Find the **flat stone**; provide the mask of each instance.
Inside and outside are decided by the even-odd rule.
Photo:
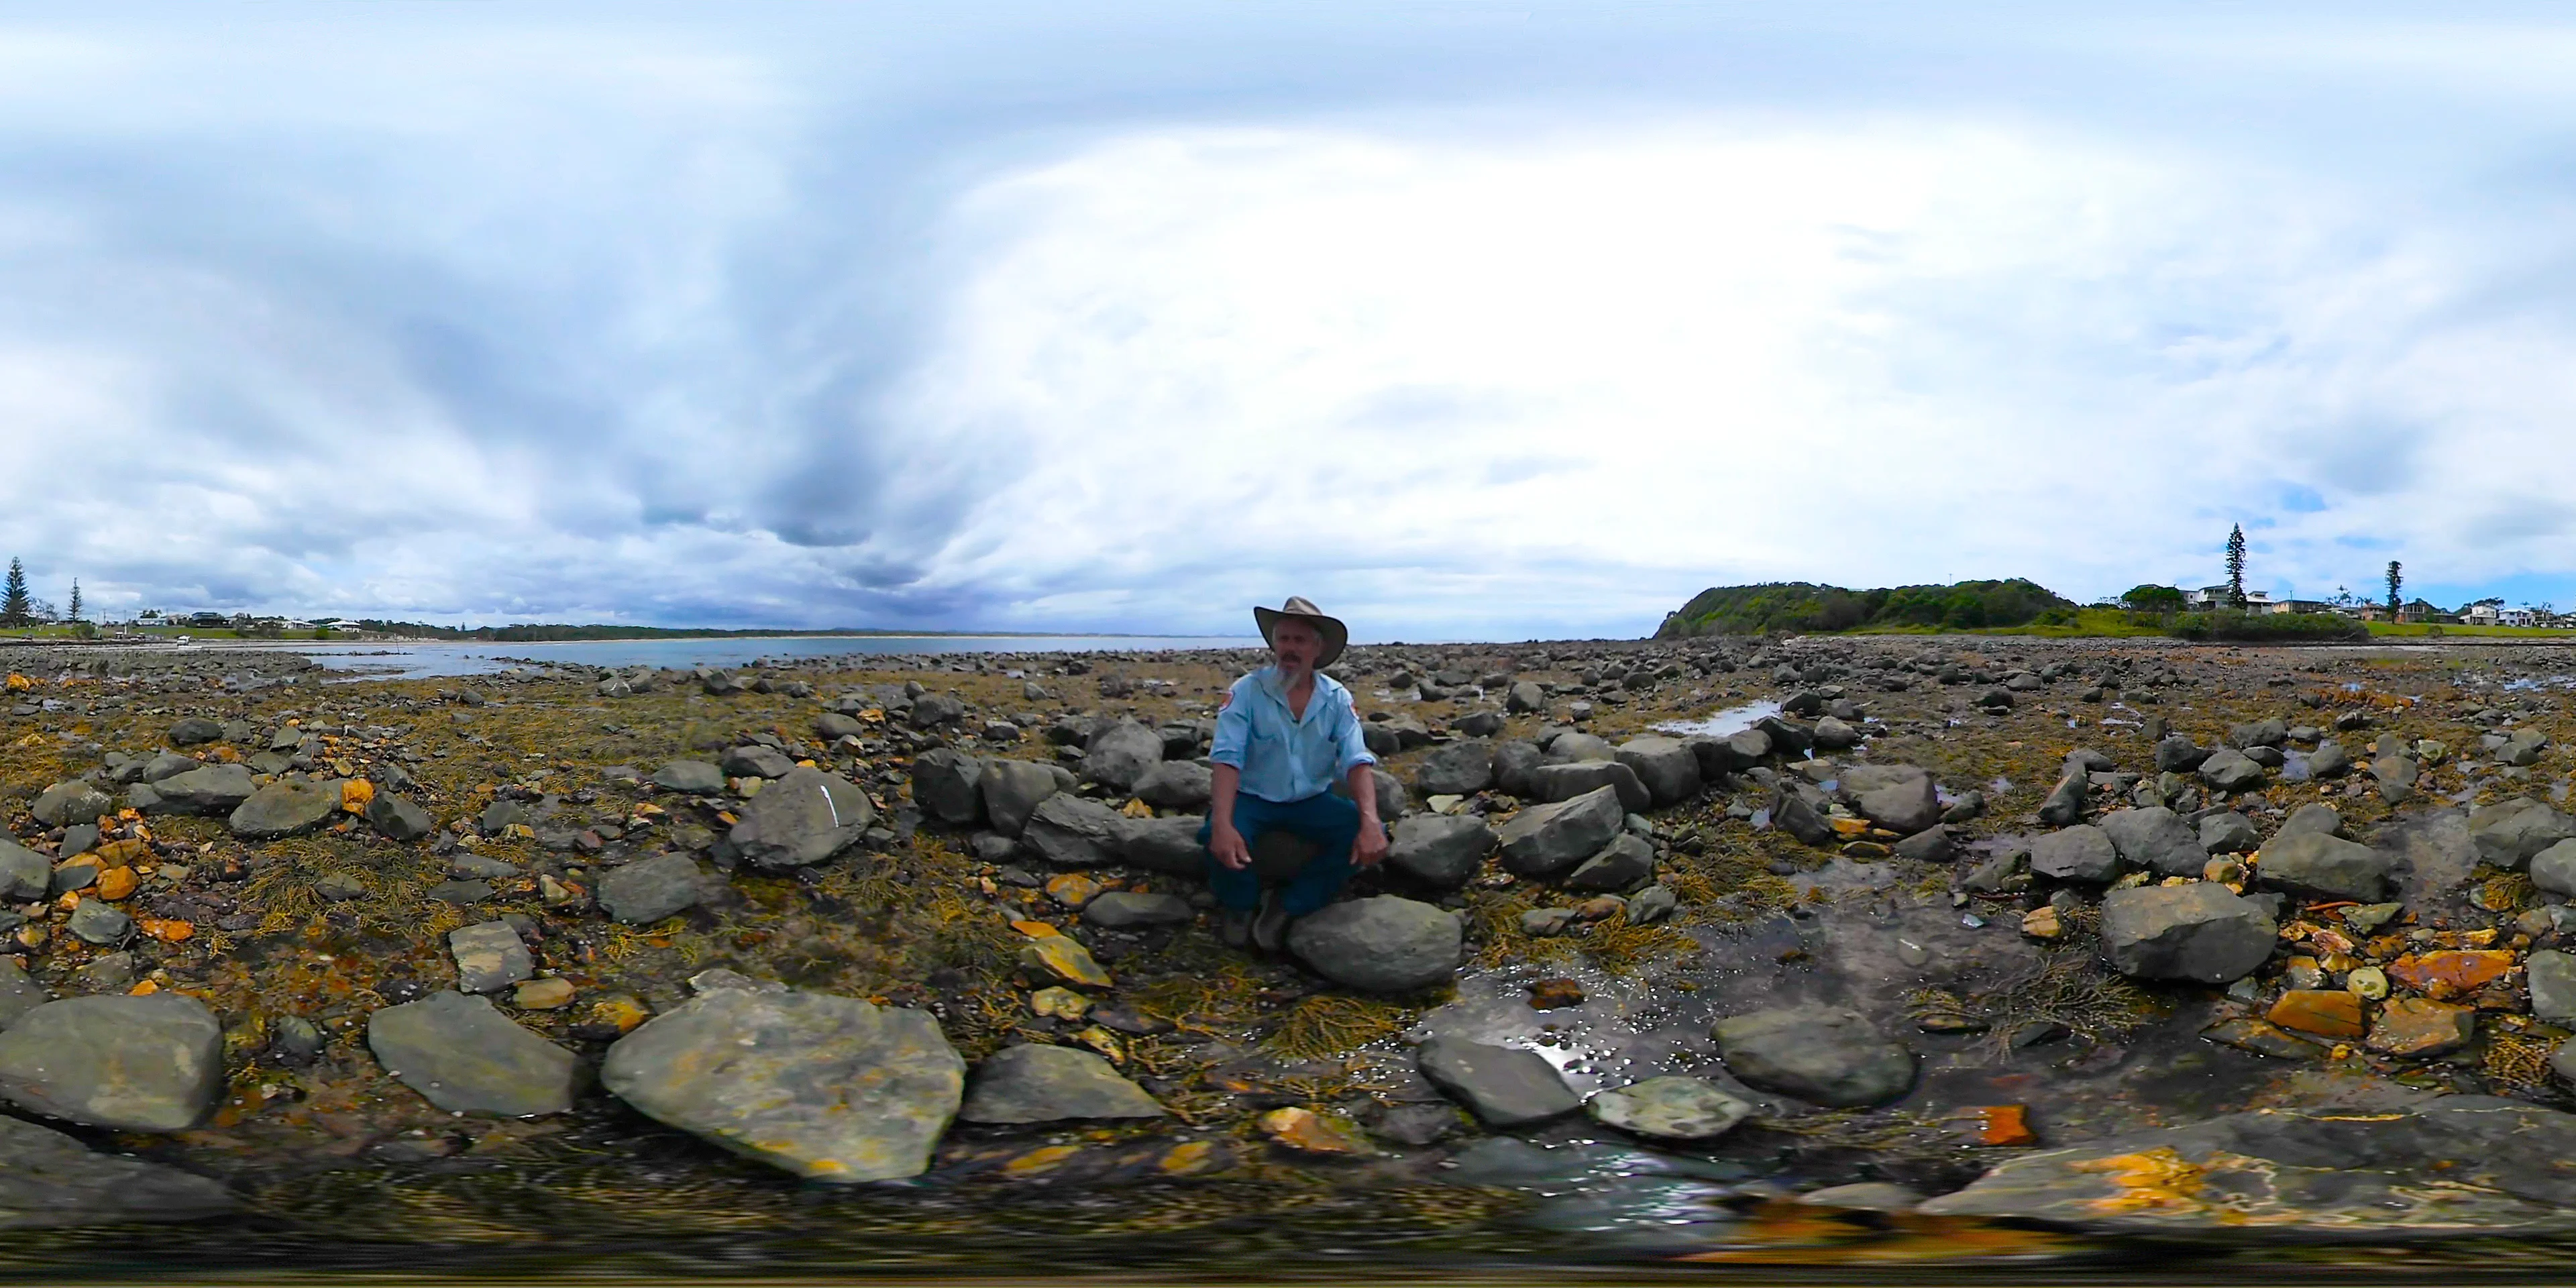
[[[1195,913],[1186,900],[1170,894],[1111,891],[1094,898],[1083,906],[1083,920],[1088,924],[1114,930],[1142,929],[1158,926],[1185,925],[1195,920]]]
[[[515,928],[507,922],[498,920],[461,927],[448,935],[448,944],[458,972],[458,991],[479,995],[494,992],[534,975],[533,960]]]
[[[2543,1021],[2564,1026],[2576,1021],[2576,956],[2557,950],[2541,950],[2531,953],[2525,964],[2532,1014]]]
[[[930,1014],[821,993],[723,988],[707,992],[624,1035],[610,1050],[600,1074],[605,1088],[644,1114],[722,1147],[801,1176],[836,1183],[855,1183],[915,1176],[927,1168],[933,1148],[961,1106],[965,1066]]]
[[[1585,1103],[1591,1119],[1620,1130],[1657,1139],[1705,1140],[1726,1134],[1753,1112],[1753,1105],[1705,1079],[1682,1076],[1663,1076],[1600,1092]]]
[[[1656,860],[1652,846],[1631,832],[1622,832],[1600,851],[1564,876],[1561,885],[1569,891],[1622,891],[1636,886],[1653,875]]]
[[[2322,803],[2311,803],[2301,806],[2292,812],[2275,834],[2275,841],[2310,833],[2342,836],[2343,821],[2339,812],[2332,806]]]
[[[725,776],[719,766],[710,762],[691,760],[676,760],[664,764],[651,775],[651,784],[663,790],[695,795],[718,795],[726,790]]]
[[[2366,1113],[2334,1108],[2253,1111],[2176,1127],[2150,1129],[2012,1157],[1963,1190],[1928,1200],[1916,1210],[1927,1215],[2029,1220],[2093,1234],[2220,1237],[2234,1245],[2256,1235],[2282,1240],[2381,1243],[2472,1234],[2537,1237],[2576,1233],[2576,1183],[2559,1164],[2576,1150],[2576,1117],[2516,1100],[2451,1095],[2412,1107]]]
[[[2388,898],[2394,859],[2357,843],[2319,832],[2306,832],[2267,844],[2255,859],[2256,877],[2261,884],[2307,897],[2375,903]]]
[[[386,1071],[444,1111],[499,1117],[529,1117],[569,1110],[579,1082],[580,1066],[574,1054],[513,1021],[486,998],[443,990],[424,999],[374,1011],[369,1017],[367,1039],[371,1050]]]
[[[1106,1060],[1090,1052],[1052,1045],[1026,1044],[1004,1048],[979,1063],[956,1117],[966,1122],[1018,1124],[1074,1119],[1126,1119],[1163,1117],[1168,1112],[1138,1085],[1119,1075]]]
[[[2208,856],[2195,829],[2166,807],[2152,806],[2108,812],[2098,824],[2128,867],[2150,870],[2160,876],[2199,876]]]
[[[1823,1188],[1800,1195],[1796,1201],[1802,1205],[1834,1208],[1843,1210],[1894,1213],[1911,1211],[1923,1201],[1923,1195],[1908,1187],[1888,1182],[1861,1182]]]
[[[1536,1124],[1575,1112],[1583,1103],[1546,1059],[1530,1051],[1476,1043],[1453,1037],[1437,1037],[1416,1047],[1416,1062],[1426,1078],[1463,1103],[1488,1127],[1507,1128]]]
[[[1493,745],[1481,740],[1467,740],[1435,748],[1428,753],[1415,771],[1414,790],[1426,797],[1437,795],[1469,796],[1493,786]]]
[[[1407,993],[1449,981],[1459,961],[1464,932],[1458,916],[1436,906],[1395,896],[1378,896],[1332,904],[1292,924],[1287,947],[1319,974],[1343,986],[1372,992]]]
[[[999,834],[1018,838],[1038,804],[1064,789],[1067,779],[1060,779],[1052,767],[1025,761],[995,759],[986,762],[978,783],[988,821]]]
[[[427,811],[406,797],[387,789],[379,788],[364,807],[364,819],[380,834],[394,841],[416,841],[428,836],[435,828],[434,820]]]
[[[228,826],[235,835],[248,839],[273,839],[313,830],[332,820],[339,812],[344,799],[343,787],[338,780],[317,781],[282,777],[258,788],[228,816]]]
[[[2315,990],[2290,990],[2273,1004],[2265,1016],[2269,1022],[2282,1028],[2337,1040],[2360,1039],[2366,1031],[2362,999],[2346,989],[2319,989]]]
[[[978,823],[984,812],[980,783],[983,770],[983,761],[949,748],[934,748],[916,755],[912,768],[912,783],[915,802],[932,818],[955,827]]]
[[[45,856],[28,849],[13,839],[0,837],[0,902],[22,903],[47,897],[51,893],[53,865]]]
[[[30,812],[49,827],[64,827],[77,823],[92,823],[100,816],[115,813],[115,804],[107,794],[86,781],[72,780],[57,783],[45,789],[31,805]]]
[[[2222,810],[2201,820],[2198,837],[2201,849],[2210,854],[2238,854],[2252,852],[2261,846],[2260,834],[2250,819],[2232,810]]]
[[[2431,1058],[2463,1048],[2475,1037],[2475,1008],[2416,998],[2392,998],[2381,1005],[2377,1019],[2367,1037],[2368,1048],[2381,1054],[2405,1058]]]
[[[2244,976],[2269,957],[2278,926],[2262,907],[2214,882],[2195,882],[2173,887],[2152,886],[2108,891],[2103,898],[2101,940],[2105,957],[2115,969],[2136,978],[2192,980],[2222,984]]]
[[[155,808],[161,812],[207,815],[227,815],[247,801],[256,791],[249,768],[238,764],[214,764],[179,773],[149,786],[157,801]]]
[[[2095,825],[2077,824],[2035,837],[2030,848],[2030,869],[2034,874],[2058,880],[2091,883],[2107,883],[2119,874],[2119,854],[2107,834]]]
[[[1912,1087],[1915,1060],[1911,1052],[1876,1029],[1858,1012],[1828,1007],[1804,1006],[1753,1012],[1719,1021],[1712,1030],[1720,1053],[1731,1073],[1746,1083],[1830,1107],[1861,1107],[1892,1099]]]
[[[1068,984],[1097,988],[1111,988],[1114,982],[1109,973],[1102,968],[1083,945],[1066,936],[1052,935],[1032,940],[1022,945],[1018,960],[1022,966],[1042,976]]]
[[[94,1153],[72,1136],[14,1118],[0,1117],[0,1229],[171,1224],[233,1214],[239,1205],[220,1183],[176,1168],[108,1153]]]
[[[91,1126],[123,1131],[172,1132],[195,1127],[214,1107],[223,1087],[222,1026],[205,1004],[183,993],[161,992],[141,996],[113,995],[79,997],[44,1003],[24,1012],[0,1034],[0,1098],[28,1112]]]
[[[1530,771],[1530,782],[1537,796],[1544,802],[1568,802],[1596,791],[1607,790],[1614,793],[1624,813],[1650,809],[1653,803],[1651,795],[1633,769],[1614,760],[1583,760],[1540,766]]]
[[[1680,739],[1650,735],[1632,739],[1619,745],[1615,752],[1616,761],[1629,768],[1646,789],[1655,807],[1668,807],[1690,800],[1700,792],[1702,778],[1696,752]]]
[[[2257,789],[2265,782],[2265,772],[2262,766],[2239,751],[2227,748],[2221,748],[2211,752],[2200,764],[2198,771],[2203,780],[2218,791],[2240,792]]]
[[[609,871],[598,880],[597,893],[600,906],[613,920],[630,925],[649,924],[697,905],[702,897],[704,876],[692,856],[682,852],[669,852],[633,862]]]
[[[1035,805],[1020,834],[1022,844],[1048,862],[1061,867],[1096,867],[1116,862],[1122,848],[1126,821],[1113,809],[1097,801],[1066,794],[1053,794]]]

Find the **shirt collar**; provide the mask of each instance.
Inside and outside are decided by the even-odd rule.
[[[1289,705],[1283,677],[1275,663],[1264,667],[1255,673],[1258,685],[1286,711]],[[1315,696],[1327,695],[1338,685],[1328,676],[1318,670],[1314,672]],[[1313,698],[1310,698],[1309,713],[1312,713]]]

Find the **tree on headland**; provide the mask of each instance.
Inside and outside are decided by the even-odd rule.
[[[2226,543],[2225,551],[2230,607],[2241,610],[2247,606],[2247,599],[2244,587],[2244,576],[2246,564],[2246,544],[2240,525],[2234,525]]]
[[[71,623],[79,623],[85,620],[84,613],[84,600],[78,581],[74,579],[71,586],[66,617]]]
[[[2390,619],[2394,621],[2398,619],[2401,609],[2402,566],[2399,561],[2393,560],[2387,565],[2386,574],[2387,608]]]
[[[2132,611],[2160,613],[2180,612],[2186,605],[2186,597],[2180,589],[2167,585],[2143,584],[2132,588],[2120,597],[2120,605]]]
[[[0,626],[24,627],[33,623],[34,613],[24,568],[20,559],[13,557],[10,561],[6,575],[5,588],[0,588]]]

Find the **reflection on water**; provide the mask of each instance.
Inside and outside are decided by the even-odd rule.
[[[489,674],[524,666],[573,665],[619,669],[641,666],[654,668],[741,667],[763,659],[788,660],[858,654],[871,656],[1041,652],[1064,653],[1258,648],[1257,637],[1043,636],[851,636],[847,637],[746,637],[581,641],[541,643],[436,642],[353,645],[319,645],[291,649],[353,679],[404,679]]]
[[[1780,715],[1782,710],[1781,704],[1775,701],[1757,701],[1717,711],[1705,719],[1694,721],[1667,721],[1653,726],[1657,731],[1686,736],[1723,737],[1752,728],[1763,719]]]

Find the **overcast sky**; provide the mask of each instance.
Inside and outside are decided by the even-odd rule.
[[[1641,634],[1702,586],[1771,579],[1874,585],[2022,575],[2083,600],[2146,582],[2212,583],[2229,524],[2246,526],[2256,584],[2286,594],[2375,593],[2389,558],[2440,603],[2486,593],[2576,606],[2576,22],[2565,6],[1540,3],[921,4],[97,3],[0,9],[0,542],[56,601],[76,575],[96,611],[217,608],[430,619],[1240,632],[1251,603],[1304,593],[1377,640]]]

